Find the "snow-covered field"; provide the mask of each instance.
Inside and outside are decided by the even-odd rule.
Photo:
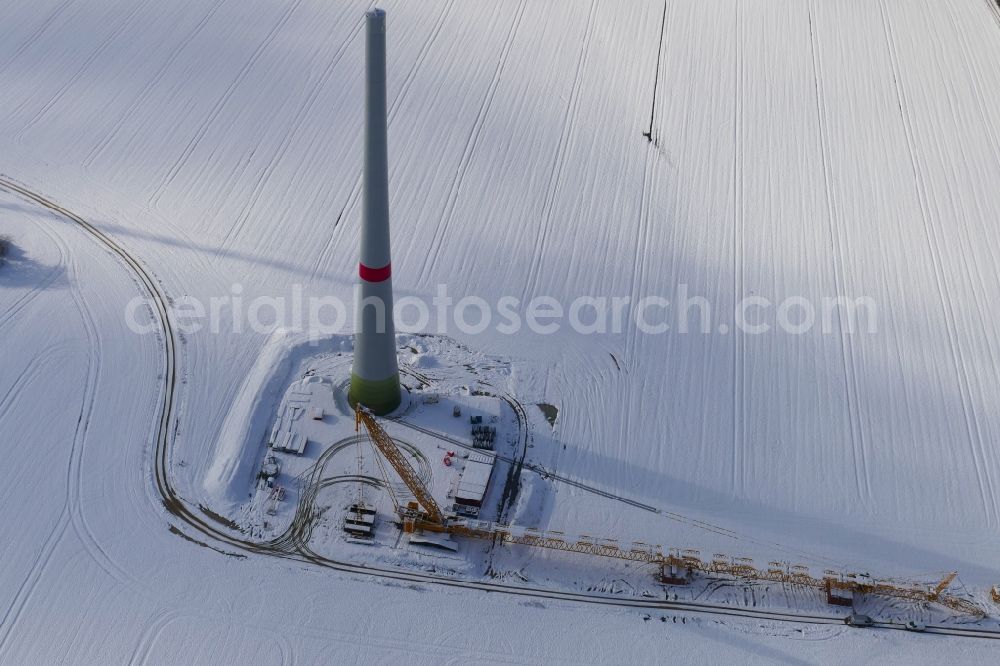
[[[712,303],[712,332],[645,334],[631,324],[618,334],[447,333],[474,349],[515,363],[506,391],[559,408],[554,430],[536,413],[533,458],[563,475],[680,516],[617,509],[603,498],[566,486],[544,498],[546,527],[751,556],[912,577],[955,568],[978,599],[1000,578],[1000,327],[991,309],[1000,299],[998,215],[1000,208],[1000,11],[991,0],[722,0],[507,2],[388,0],[390,185],[396,294],[430,298],[444,282],[454,297],[673,296],[679,284]],[[0,272],[0,526],[0,661],[9,663],[451,661],[459,662],[704,661],[993,661],[991,642],[673,613],[647,622],[640,611],[505,596],[335,572],[261,555],[232,557],[178,535],[153,483],[153,448],[165,372],[161,338],[128,331],[125,305],[144,291],[126,265],[67,219],[3,190],[0,194],[0,233],[13,243]],[[335,295],[349,302],[357,258],[361,163],[362,16],[368,2],[40,0],[5,2],[0,17],[0,173],[75,212],[137,256],[170,298],[240,296]],[[174,487],[193,509],[212,500],[203,485],[231,410],[269,337],[222,322],[222,331],[183,334],[170,468]],[[734,303],[745,297],[870,297],[877,304],[878,330],[751,334],[731,328]]]

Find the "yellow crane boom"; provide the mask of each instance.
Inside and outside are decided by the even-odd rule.
[[[734,558],[721,554],[715,555],[711,561],[700,560],[697,551],[672,550],[665,554],[661,546],[642,543],[620,544],[615,540],[588,536],[570,537],[560,532],[543,532],[529,528],[524,529],[480,521],[446,520],[444,514],[404,455],[367,409],[359,405],[355,408],[357,432],[363,424],[375,447],[397,472],[425,512],[423,516],[416,513],[415,506],[399,507],[406,531],[421,530],[443,532],[462,537],[495,540],[505,544],[517,544],[651,564],[660,568],[664,580],[696,572],[708,575],[723,575],[739,579],[794,584],[829,590],[834,589],[852,593],[870,594],[920,602],[934,602],[959,612],[980,616],[984,613],[973,601],[944,593],[958,573],[948,573],[933,589],[917,585],[903,585],[888,581],[858,581],[853,573],[841,576],[830,570],[821,578],[812,576],[806,566],[774,562],[766,569],[755,568],[749,558]]]
[[[360,432],[360,425],[364,426],[374,446],[390,464],[419,503],[427,515],[427,520],[436,524],[443,524],[444,520],[443,512],[419,478],[416,472],[405,456],[388,435],[375,420],[373,415],[363,405],[359,404],[355,407],[356,425],[356,432]]]
[[[935,600],[939,597],[944,590],[947,589],[957,576],[957,572],[950,572],[944,576],[944,577],[932,591],[929,596],[930,599]]]

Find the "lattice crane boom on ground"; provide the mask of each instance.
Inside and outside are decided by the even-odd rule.
[[[356,408],[356,431],[364,424],[374,446],[391,465],[412,493],[423,510],[422,515],[413,502],[406,508],[397,504],[406,531],[423,530],[448,533],[460,537],[494,540],[500,543],[530,546],[649,564],[658,567],[662,580],[671,584],[694,573],[709,575],[722,575],[742,580],[799,585],[828,591],[835,590],[851,594],[868,594],[918,602],[933,602],[962,613],[983,616],[983,610],[970,600],[944,593],[957,576],[956,572],[947,573],[933,588],[915,583],[900,584],[894,581],[858,580],[856,574],[841,574],[835,571],[826,571],[822,577],[814,577],[806,566],[772,561],[766,569],[757,569],[751,559],[717,554],[710,560],[701,560],[699,551],[672,549],[664,553],[662,546],[640,543],[620,544],[615,540],[588,536],[570,537],[560,532],[539,530],[445,516],[404,455],[367,409],[359,404]]]

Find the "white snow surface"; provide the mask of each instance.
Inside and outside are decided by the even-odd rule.
[[[673,295],[679,283],[713,303],[713,333],[646,335],[631,326],[614,335],[450,334],[468,347],[514,360],[506,391],[560,409],[554,429],[533,413],[534,459],[559,473],[684,517],[682,521],[630,510],[570,487],[528,484],[521,502],[547,503],[541,527],[824,566],[834,563],[904,577],[955,569],[978,598],[1000,578],[1000,324],[991,309],[1000,301],[1000,103],[1000,14],[992,0],[667,0],[660,56],[662,1],[388,1],[390,186],[395,294],[429,297],[445,282],[454,297]],[[67,220],[0,191],[0,231],[14,247],[0,271],[0,428],[5,475],[0,497],[0,662],[68,663],[603,662],[712,661],[995,661],[995,647],[982,641],[668,613],[666,622],[644,621],[640,611],[520,598],[344,574],[255,554],[239,560],[177,536],[152,482],[152,452],[162,388],[162,340],[128,331],[125,304],[143,292],[122,262]],[[40,0],[4,3],[0,32],[0,172],[82,216],[140,258],[172,298],[226,296],[239,282],[243,297],[334,294],[349,301],[356,270],[361,183],[363,14],[368,2]],[[222,331],[184,334],[171,470],[175,487],[191,506],[211,505],[210,480],[220,450],[246,439],[226,416],[254,411],[240,387],[262,374],[270,337],[222,324]],[[871,296],[878,304],[878,333],[723,334],[736,300],[747,297]],[[652,144],[644,140],[657,77]],[[738,536],[696,528],[692,520],[723,526]]]

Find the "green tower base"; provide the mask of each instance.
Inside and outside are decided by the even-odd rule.
[[[401,403],[401,390],[398,374],[383,380],[365,380],[352,372],[348,398],[351,405],[355,406],[359,402],[367,408],[374,414],[379,416],[387,414],[396,409]]]

